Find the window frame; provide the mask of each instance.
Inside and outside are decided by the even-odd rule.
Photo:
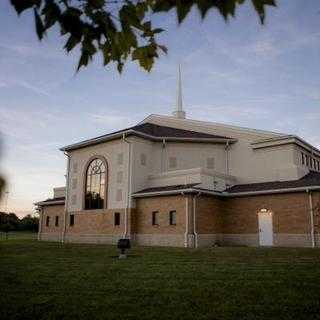
[[[152,226],[159,226],[159,211],[152,211],[152,222],[151,220]]]
[[[83,182],[83,189],[82,206],[83,210],[87,211],[98,210],[102,210],[107,208],[107,204],[108,184],[108,163],[104,157],[97,155],[95,155],[89,159],[85,167],[85,169],[83,175],[84,175]],[[87,208],[86,204],[87,188],[88,176],[88,172],[90,165],[96,160],[100,160],[104,166],[104,172],[100,174],[105,176],[104,177],[104,195],[103,204],[101,208]],[[100,179],[100,189],[101,187],[101,177]]]
[[[59,225],[59,216],[55,216],[55,227],[58,227]]]
[[[116,227],[120,227],[121,223],[121,213],[119,212],[114,212],[114,226]]]
[[[69,217],[69,226],[72,227],[74,226],[75,222],[75,215],[74,214],[70,214]]]
[[[170,210],[169,213],[169,225],[174,226],[178,225],[177,224],[177,211],[175,210]]]
[[[50,216],[46,216],[46,227],[49,227],[50,225]]]

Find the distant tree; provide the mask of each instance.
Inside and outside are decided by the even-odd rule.
[[[38,231],[39,218],[37,217],[32,216],[29,214],[20,220],[20,230],[28,231],[32,231],[34,232]]]
[[[20,221],[18,217],[13,213],[9,213],[9,214],[2,212],[0,212],[0,231],[6,233],[6,237],[7,239],[8,232],[13,231],[19,230],[19,223]]]
[[[78,65],[78,70],[83,66],[87,66],[95,54],[101,53],[104,60],[104,65],[115,62],[120,73],[126,61],[130,58],[138,63],[144,70],[150,71],[160,52],[167,53],[167,47],[157,43],[156,35],[165,30],[153,27],[152,18],[154,14],[161,12],[167,12],[172,9],[176,10],[179,24],[188,16],[192,7],[196,7],[204,20],[209,9],[216,9],[226,21],[230,16],[234,18],[237,7],[249,1],[243,0],[10,0],[18,14],[28,9],[33,10],[37,35],[41,41],[48,30],[57,24],[62,36],[68,36],[64,48],[68,52],[79,46],[81,53]],[[260,19],[263,24],[265,17],[265,6],[276,6],[275,0],[249,0],[252,4]]]

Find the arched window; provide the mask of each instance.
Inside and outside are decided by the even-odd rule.
[[[101,159],[97,158],[92,160],[89,165],[87,169],[86,175],[85,198],[85,209],[100,209],[104,208],[105,200],[106,167],[104,163]]]

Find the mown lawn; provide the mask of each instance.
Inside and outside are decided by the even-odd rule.
[[[166,248],[134,248],[127,260],[118,260],[116,247],[97,245],[84,245],[48,243],[33,241],[12,240],[0,243],[0,319],[163,319],[320,319],[320,249],[250,248],[215,248],[203,250],[193,250]]]

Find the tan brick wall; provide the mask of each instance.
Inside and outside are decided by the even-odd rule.
[[[54,205],[50,206],[44,206],[42,209],[42,223],[41,227],[42,233],[61,233],[63,229],[64,209],[64,205]],[[57,228],[55,225],[55,217],[59,215],[59,225]],[[50,223],[48,228],[46,225],[46,220],[49,215],[50,219]]]
[[[298,234],[310,233],[310,221],[308,196],[307,193],[289,193],[287,194],[281,194],[254,196],[248,197],[235,198],[224,200],[225,203],[223,213],[223,223],[222,232],[228,234],[250,234],[258,232],[258,218],[257,213],[263,208],[267,209],[273,212],[273,233]]]
[[[218,234],[222,232],[222,222],[224,206],[224,202],[218,198],[202,196],[196,198],[196,232],[199,234]]]
[[[93,234],[116,235],[123,235],[125,228],[125,209],[114,209],[110,210],[106,209],[100,210],[88,210],[72,212],[68,212],[67,223],[66,234],[76,235]],[[120,225],[115,227],[114,222],[114,213],[119,211],[120,215]],[[74,225],[71,227],[69,223],[71,214],[75,215],[74,216]]]
[[[186,198],[181,195],[176,196],[170,196],[156,197],[141,199],[143,198],[137,200],[136,213],[135,229],[135,233],[140,234],[184,234],[186,229]],[[177,222],[175,226],[169,225],[169,213],[172,209],[177,211],[176,218]],[[152,211],[159,211],[159,226],[152,226]]]

